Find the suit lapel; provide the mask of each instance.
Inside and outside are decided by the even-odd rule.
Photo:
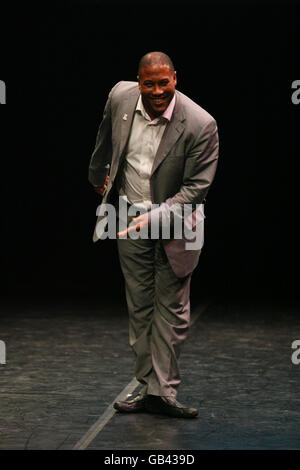
[[[178,93],[176,93],[176,102],[171,120],[167,125],[164,132],[159,146],[154,160],[152,168],[151,177],[158,167],[166,157],[171,149],[178,139],[182,133],[185,128],[183,121],[185,120],[180,102],[180,98]]]
[[[158,167],[167,155],[182,133],[185,128],[183,122],[185,119],[183,113],[179,95],[176,91],[176,102],[171,120],[167,125],[163,135],[154,160],[152,168],[151,177]],[[122,112],[120,117],[121,121],[120,138],[119,156],[122,156],[130,134],[137,102],[140,94],[138,87],[137,87],[128,93],[123,103]]]
[[[123,109],[121,117],[121,125],[120,142],[119,155],[122,155],[129,136],[133,121],[134,113],[140,92],[137,86],[136,89],[132,90],[126,97],[123,104]]]

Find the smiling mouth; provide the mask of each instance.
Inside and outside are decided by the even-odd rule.
[[[161,103],[165,102],[166,99],[164,98],[151,98],[151,101],[157,104],[161,104]]]

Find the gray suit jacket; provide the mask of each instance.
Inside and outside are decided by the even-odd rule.
[[[218,157],[218,136],[216,120],[202,108],[182,93],[176,90],[176,102],[172,117],[166,127],[154,160],[151,174],[150,183],[152,202],[167,208],[177,204],[200,204],[200,213],[202,213],[203,203],[215,175]],[[136,106],[140,92],[136,82],[121,81],[115,85],[109,94],[105,107],[102,121],[98,131],[95,148],[91,158],[89,169],[89,181],[94,185],[103,186],[107,173],[106,165],[110,164],[110,179],[102,203],[114,203],[122,173],[127,144]],[[163,240],[165,251],[173,270],[178,277],[184,277],[193,271],[199,260],[200,250],[186,250],[186,239],[175,239]],[[94,241],[100,238],[94,235]],[[193,224],[198,220],[193,217]]]

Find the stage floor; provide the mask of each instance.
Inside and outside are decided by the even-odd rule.
[[[128,324],[125,306],[117,304],[92,306],[85,302],[74,305],[67,301],[48,304],[33,305],[29,302],[21,307],[6,306],[1,316],[0,340],[6,343],[6,364],[0,364],[0,449],[75,449],[135,450],[268,449],[300,449],[300,365],[292,363],[292,342],[300,339],[300,315],[295,305],[286,303],[272,305],[269,301],[212,301],[192,308],[194,322],[181,355],[182,382],[178,397],[179,402],[199,408],[198,419],[185,420],[144,413],[129,415],[113,412],[112,403],[127,385],[133,387],[133,354],[128,344]]]

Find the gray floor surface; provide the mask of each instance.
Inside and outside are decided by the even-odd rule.
[[[116,413],[87,448],[111,450],[146,450],[257,449],[300,449],[300,366],[292,363],[292,342],[300,337],[300,316],[296,307],[291,304],[273,305],[269,302],[213,302],[192,327],[181,356],[182,383],[178,397],[179,401],[199,408],[199,417],[190,421],[145,413],[130,415]],[[126,310],[117,304],[100,308],[84,305],[70,306],[66,303],[51,306],[29,306],[8,309],[2,313],[0,337],[6,344],[6,365],[0,365],[0,449],[72,449],[133,377],[133,354],[128,345],[128,328]]]

